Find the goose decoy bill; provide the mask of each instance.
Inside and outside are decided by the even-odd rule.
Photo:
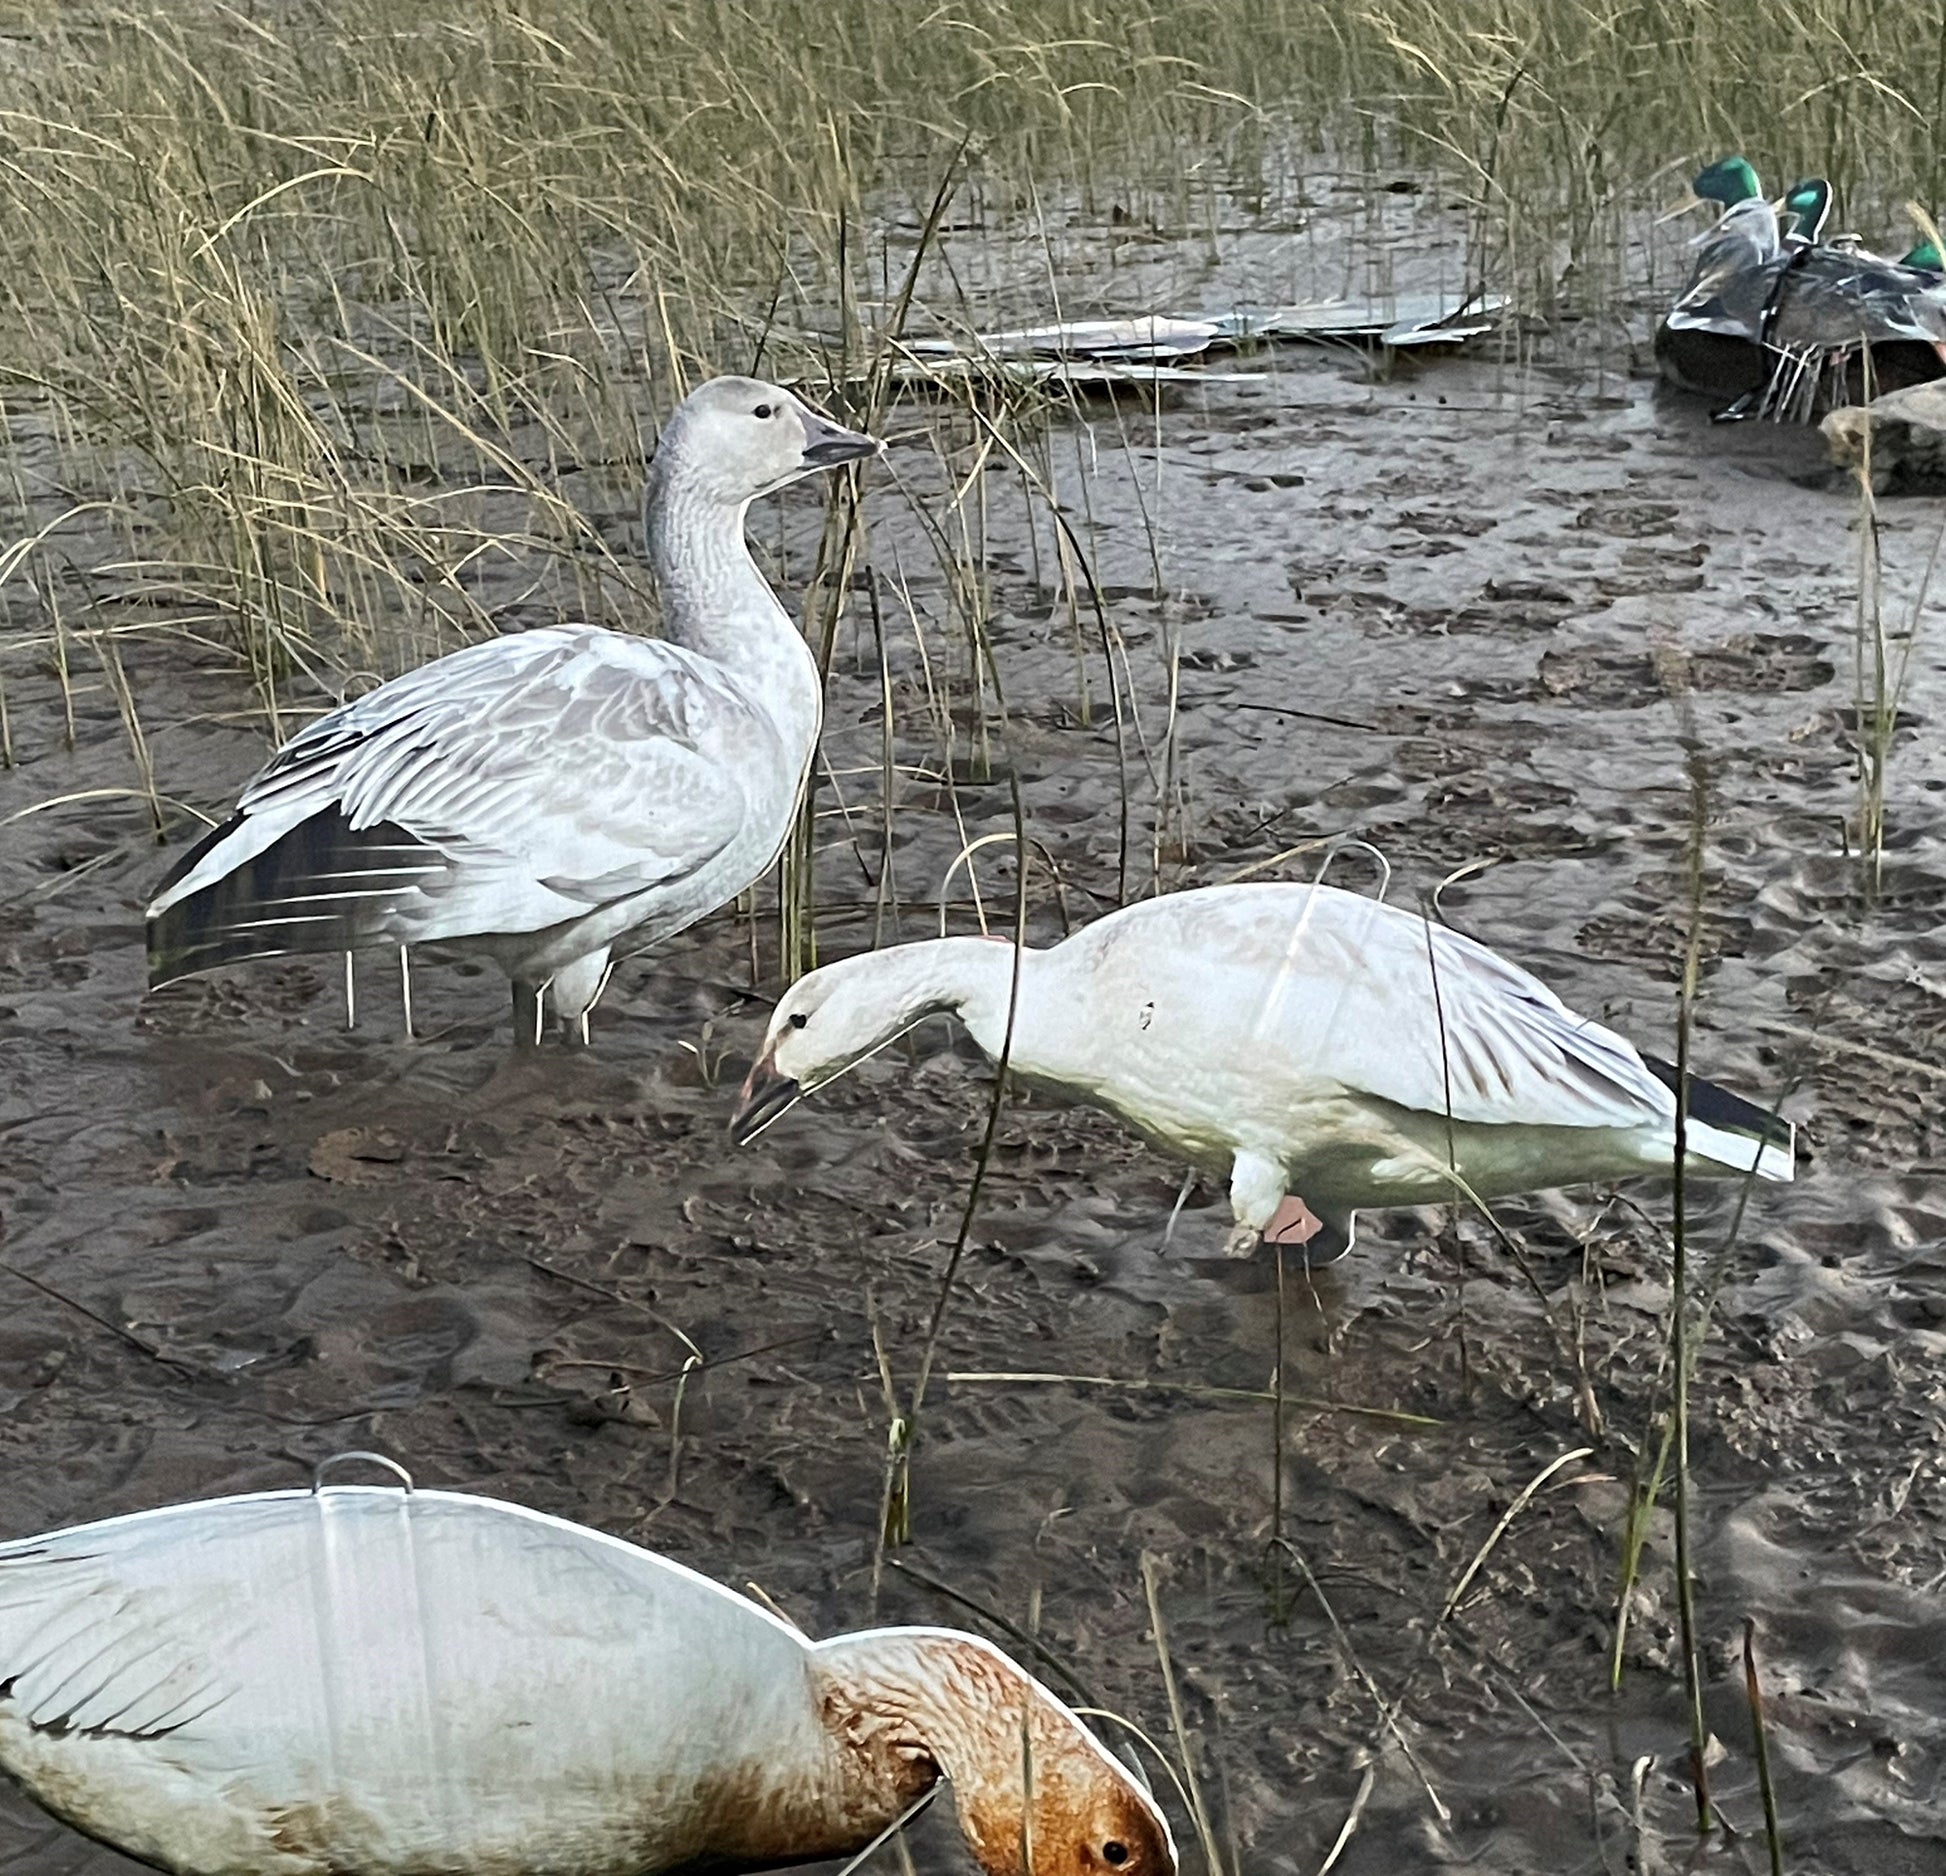
[[[750,503],[799,479],[878,454],[877,440],[838,425],[778,386],[729,376],[704,383],[670,417],[650,469],[645,506],[648,555],[661,593],[667,637],[656,641],[582,623],[537,628],[463,648],[329,712],[290,741],[246,787],[233,813],[176,862],[147,911],[151,987],[247,959],[431,945],[499,963],[513,982],[517,1040],[538,1040],[544,1003],[581,1034],[616,956],[665,940],[733,898],[771,866],[788,833],[821,726],[822,682],[814,657],[752,560],[743,533]]]
[[[748,1142],[788,1109],[931,1015],[957,1016],[990,1060],[1007,1048],[1010,1073],[1111,1113],[1166,1152],[1228,1180],[1234,1225],[1225,1249],[1242,1256],[1265,1238],[1303,1242],[1308,1262],[1330,1261],[1351,1246],[1358,1209],[1470,1200],[1672,1170],[1676,1146],[1676,1070],[1568,1008],[1536,978],[1460,933],[1371,899],[1320,885],[1269,884],[1198,888],[1127,906],[1044,951],[978,936],[903,944],[825,965],[793,983],[775,1010],[731,1123],[734,1138]],[[1790,1123],[1700,1077],[1690,1077],[1684,1130],[1687,1169],[1700,1174],[1788,1181],[1794,1170]]]

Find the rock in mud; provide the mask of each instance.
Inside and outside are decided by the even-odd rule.
[[[1914,484],[1937,485],[1946,483],[1946,379],[1892,391],[1863,406],[1846,406],[1830,412],[1821,423],[1832,461],[1840,468],[1857,471],[1868,463],[1874,493]]]

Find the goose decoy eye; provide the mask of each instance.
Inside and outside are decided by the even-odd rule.
[[[1105,1861],[1112,1865],[1119,1866],[1127,1861],[1130,1853],[1127,1846],[1118,1840],[1110,1840],[1103,1845],[1102,1854]]]
[[[789,1018],[790,1027],[796,1030],[801,1030],[807,1027],[809,1019],[808,1014],[804,1012],[793,1012]]]
[[[774,407],[766,403],[755,407],[753,415],[761,420],[766,420],[774,416]]]

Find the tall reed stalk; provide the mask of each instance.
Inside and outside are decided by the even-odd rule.
[[[1690,1767],[1699,1836],[1713,1829],[1700,1649],[1698,1641],[1692,1549],[1693,1485],[1690,1464],[1690,1393],[1698,1336],[1691,1317],[1686,1168],[1691,1038],[1700,967],[1704,893],[1704,859],[1708,814],[1708,779],[1703,753],[1692,747],[1687,759],[1690,800],[1690,822],[1687,858],[1687,930],[1678,1011],[1676,1065],[1670,1334],[1672,1351],[1671,1447],[1674,1470],[1675,1563],[1677,1580],[1680,1652],[1689,1723]]]

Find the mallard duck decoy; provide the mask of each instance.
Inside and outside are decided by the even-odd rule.
[[[1946,282],[1920,267],[1870,254],[1850,238],[1822,239],[1831,204],[1831,185],[1820,177],[1800,182],[1786,195],[1782,220],[1764,197],[1749,162],[1734,156],[1700,172],[1693,186],[1698,197],[1724,203],[1724,215],[1697,241],[1698,257],[1690,283],[1657,330],[1656,353],[1664,378],[1684,389],[1729,400],[1716,414],[1724,422],[1765,415],[1780,421],[1808,422],[1819,409],[1946,376]]]
[[[1786,243],[1813,244],[1822,239],[1833,201],[1832,186],[1827,178],[1812,178],[1799,181],[1786,195],[1779,215],[1780,233]]]
[[[1761,190],[1754,168],[1742,157],[1729,157],[1699,173],[1692,184],[1695,197],[1724,205],[1720,219],[1693,242],[1697,257],[1687,287],[1655,331],[1655,351],[1663,377],[1680,388],[1706,396],[1739,397],[1762,386],[1768,377],[1762,344],[1775,286],[1786,260],[1777,212]]]
[[[1767,343],[1776,356],[1763,401],[1779,420],[1809,421],[1819,410],[1946,377],[1946,284],[1936,275],[1863,251],[1820,244],[1804,249],[1784,278]]]
[[[1112,1112],[1166,1152],[1230,1181],[1233,1256],[1250,1253],[1262,1239],[1302,1243],[1306,1263],[1329,1262],[1350,1247],[1358,1209],[1409,1206],[1670,1171],[1677,1144],[1677,1070],[1571,1010],[1534,977],[1463,934],[1376,900],[1326,886],[1270,883],[1202,887],[1141,901],[1101,918],[1047,951],[969,935],[903,944],[819,966],[785,992],[740,1097],[731,1136],[746,1143],[791,1107],[932,1014],[956,1014],[981,1050],[1023,1080]],[[1699,1077],[1690,1077],[1683,1134],[1687,1171],[1788,1182],[1794,1173],[1791,1123]]]

